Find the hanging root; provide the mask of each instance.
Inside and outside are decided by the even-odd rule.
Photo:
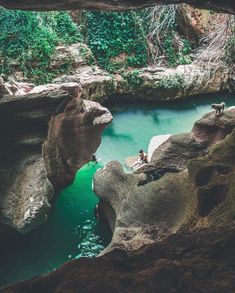
[[[207,80],[209,81],[211,77],[211,74],[220,68],[224,68],[231,58],[234,47],[234,33],[235,17],[230,15],[223,14],[221,17],[221,22],[217,24],[211,32],[205,36],[202,37],[200,41],[200,47],[196,50],[195,58],[193,63],[197,66],[202,69],[202,74],[197,77],[200,79]]]

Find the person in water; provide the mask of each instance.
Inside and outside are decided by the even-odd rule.
[[[94,153],[91,157],[91,159],[89,163],[88,161],[88,165],[90,165],[90,162],[95,163],[91,165],[94,167],[98,164],[98,161],[95,154]]]
[[[140,151],[139,149],[139,157],[138,161],[136,161],[132,166],[131,164],[131,168],[137,167],[142,165],[143,164],[148,163],[148,160],[147,155],[143,150],[142,148]]]
[[[98,162],[95,154],[93,154],[91,160],[91,161],[96,163],[97,165]]]

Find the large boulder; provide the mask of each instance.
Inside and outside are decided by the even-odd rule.
[[[24,233],[32,229],[46,219],[50,206],[49,201],[54,197],[54,190],[65,186],[71,182],[76,172],[84,163],[88,162],[100,143],[102,130],[111,121],[112,117],[108,110],[95,103],[84,101],[80,98],[82,91],[78,84],[74,83],[58,84],[34,87],[30,92],[22,95],[10,95],[7,90],[0,100],[0,133],[2,138],[0,145],[0,224],[8,225],[17,230]]]
[[[79,83],[83,90],[82,97],[84,99],[90,100],[102,103],[108,99],[112,95],[116,92],[116,83],[114,78],[107,72],[101,69],[97,66],[89,66],[85,66],[77,67],[75,72],[71,75],[63,75],[56,78],[54,82],[58,84],[70,82],[75,82]]]
[[[91,160],[91,157],[96,151],[101,142],[101,134],[107,124],[112,120],[112,116],[108,110],[95,102],[83,100],[79,99],[74,99],[67,104],[63,112],[58,114],[52,118],[49,124],[49,129],[47,138],[43,146],[43,156],[46,163],[48,177],[54,187],[59,188],[65,187],[72,182],[78,169]]]
[[[187,134],[174,135],[158,147],[153,154],[150,163],[146,164],[133,174],[125,174],[119,162],[111,162],[104,168],[96,172],[94,179],[94,190],[100,199],[100,209],[106,217],[113,232],[112,243],[105,249],[104,253],[115,248],[120,248],[126,250],[134,250],[147,243],[155,242],[180,229],[187,226],[193,221],[198,224],[205,215],[204,209],[210,212],[226,198],[231,188],[231,197],[235,196],[232,184],[234,176],[233,155],[235,132],[232,132],[235,127],[235,113],[232,109],[217,117],[213,112],[205,115],[195,123],[191,133]],[[223,180],[228,179],[230,183],[209,184],[209,179],[218,173],[225,176]],[[200,157],[205,157],[205,161],[212,160],[211,164],[203,164],[197,172],[195,161]],[[196,186],[201,174],[201,181],[210,186],[205,187],[201,190]],[[217,156],[220,162],[214,161]],[[209,148],[215,145],[216,148]],[[220,156],[216,155],[216,150]],[[226,135],[233,133],[228,137]]]
[[[2,220],[13,228],[21,232],[25,233],[31,230],[46,220],[48,211],[49,211],[50,207],[49,201],[52,200],[54,194],[54,190],[52,185],[48,179],[44,160],[41,156],[36,154],[23,157],[15,162],[15,166],[9,170],[3,169],[6,177],[6,172],[10,172],[10,173],[1,190],[4,194],[1,194],[1,210]]]

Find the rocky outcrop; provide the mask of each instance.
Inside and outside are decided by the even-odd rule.
[[[218,25],[222,23],[227,19],[228,15],[224,14],[214,13],[209,10],[203,9],[196,9],[189,5],[183,4],[178,6],[177,12],[178,26],[181,33],[186,36],[197,41],[202,37],[208,34],[215,29]]]
[[[139,70],[130,71],[126,76],[128,77],[116,77],[117,83],[116,81],[117,86],[116,95],[113,95],[109,100],[110,102],[122,99],[126,99],[126,95],[128,94],[129,99],[147,101],[164,101],[173,100],[190,96],[208,93],[213,93],[229,89],[228,88],[228,81],[229,71],[225,68],[218,68],[211,74],[209,80],[206,71],[194,64],[187,65],[180,65],[175,68],[167,68],[155,66],[150,66]]]
[[[117,88],[114,77],[98,67],[99,66],[91,66],[85,65],[87,66],[77,67],[75,72],[71,75],[63,75],[53,80],[55,83],[59,84],[67,82],[75,82],[79,83],[83,90],[82,98],[85,99],[102,103],[107,100],[110,96],[116,92]]]
[[[152,0],[148,1],[144,0],[140,0],[136,2],[129,0],[112,1],[110,0],[90,1],[80,0],[74,0],[70,1],[66,0],[60,0],[59,2],[54,0],[50,0],[42,2],[37,0],[21,0],[20,2],[15,0],[0,0],[0,5],[12,9],[35,10],[67,10],[80,9],[101,10],[120,11],[132,9],[138,9],[156,5],[161,4],[165,5],[168,4],[177,4],[180,2],[176,0]],[[222,12],[229,13],[235,13],[235,5],[232,1],[228,0],[210,0],[205,2],[204,0],[184,0],[182,2],[204,8],[210,9],[214,9]]]
[[[83,90],[82,98],[92,100],[101,103],[114,103],[127,100],[130,101],[155,101],[153,102],[173,100],[195,95],[210,93],[214,93],[229,89],[229,71],[225,68],[217,68],[211,75],[209,79],[206,71],[192,64],[190,65],[180,65],[175,68],[167,68],[155,66],[150,66],[137,70],[130,70],[122,75],[118,74],[112,75],[99,68],[98,66],[87,66],[78,67],[72,75],[62,75],[53,81],[58,84],[68,82],[75,82],[79,83]]]
[[[195,225],[206,219],[198,218],[204,216],[203,209],[211,211],[217,205],[223,201],[231,187],[234,174],[231,168],[234,144],[235,132],[229,138],[225,137],[235,129],[235,111],[226,111],[223,116],[216,116],[212,113],[206,114],[200,120],[196,122],[191,133],[172,136],[155,150],[150,162],[133,174],[125,174],[119,162],[110,162],[105,168],[98,171],[94,178],[94,190],[100,198],[100,208],[106,216],[113,232],[113,238],[111,243],[104,253],[115,248],[120,248],[126,250],[134,250],[147,243],[158,241],[186,226],[196,219]],[[230,180],[229,187],[225,184],[209,185],[204,192],[196,188],[198,175],[194,174],[196,167],[191,171],[195,158],[204,157],[207,162],[211,157],[215,160],[215,149],[207,155],[209,147],[216,145],[220,149],[230,146],[225,150],[227,163],[223,162],[225,155],[220,154],[220,163],[212,161],[213,167],[198,172],[207,183],[206,175],[210,172],[209,178],[218,171]],[[215,193],[215,204],[212,198]],[[231,177],[227,176],[231,171]],[[234,196],[234,188],[231,194]],[[217,144],[220,140],[222,144]],[[210,208],[207,207],[211,202]]]
[[[112,117],[108,110],[95,103],[87,102],[80,99],[81,90],[77,83],[69,83],[71,84],[41,86],[33,88],[30,93],[22,95],[9,95],[8,91],[0,100],[0,131],[2,138],[0,145],[0,217],[1,223],[10,226],[19,231],[26,232],[32,229],[46,219],[46,215],[50,207],[49,202],[54,194],[54,190],[71,182],[77,170],[86,162],[90,160],[91,156],[100,144],[100,138],[103,128],[111,121]],[[67,148],[69,143],[69,155]]]
[[[47,291],[52,292],[159,292],[234,292],[235,288],[234,265],[234,247],[235,238],[234,219],[235,207],[234,203],[235,191],[235,160],[234,151],[235,147],[234,110],[229,110],[222,116],[206,115],[194,125],[192,134],[197,140],[205,143],[209,148],[207,154],[200,157],[188,160],[185,170],[175,173],[167,173],[158,180],[142,184],[146,174],[125,174],[118,162],[111,162],[108,166],[97,173],[94,184],[96,192],[100,193],[101,201],[101,207],[108,217],[111,228],[115,229],[112,244],[105,252],[112,251],[97,258],[83,258],[67,263],[54,272],[43,276],[2,288],[0,292],[22,293]],[[205,131],[200,135],[198,134],[204,124]]]
[[[188,218],[192,216],[195,208],[195,200],[193,200],[193,189],[191,183],[187,181],[187,173],[168,174],[157,181],[154,181],[147,184],[143,184],[146,179],[144,174],[125,174],[119,162],[112,162],[103,169],[97,172],[94,179],[94,190],[100,199],[100,208],[106,216],[114,233],[111,245],[103,251],[106,252],[115,247],[126,250],[134,250],[146,244],[155,242],[178,230],[181,225],[186,222]]]
[[[235,289],[234,263],[235,261],[235,228],[232,226],[227,226],[222,228],[210,228],[197,230],[192,232],[178,233],[172,235],[160,243],[152,245],[148,245],[135,252],[127,252],[116,250],[101,257],[95,258],[82,258],[65,264],[59,269],[52,273],[0,289],[0,293],[20,293],[45,292],[89,293],[118,292],[123,293],[132,292],[141,293],[148,292],[168,293],[172,292],[176,293],[187,292],[197,293],[200,292],[206,293],[219,292],[233,293]]]
[[[54,52],[50,58],[50,66],[49,64],[50,69],[54,71],[59,69],[62,68],[66,68],[66,65],[69,65],[68,71],[75,73],[77,68],[86,65],[89,60],[93,58],[91,50],[90,50],[86,44],[82,43],[76,43],[68,46],[58,46],[56,47]]]
[[[43,146],[43,156],[46,163],[48,177],[52,183],[54,187],[59,188],[65,187],[72,182],[78,169],[91,160],[91,155],[95,153],[101,142],[101,135],[104,128],[112,119],[112,117],[109,111],[95,102],[77,99],[73,99],[66,106],[63,112],[53,117],[49,124],[49,129],[47,138]]]
[[[209,147],[213,144],[225,138],[227,134],[231,133],[231,132],[235,126],[235,116],[233,111],[227,111],[223,116],[217,116],[212,113],[205,114],[202,118],[195,122],[194,126],[191,133],[178,134],[172,136],[158,148],[154,151],[149,164],[143,167],[139,172],[143,172],[148,175],[149,181],[152,178],[158,178],[168,172],[179,172],[185,170],[187,166],[187,162],[191,159],[204,155],[207,153]]]

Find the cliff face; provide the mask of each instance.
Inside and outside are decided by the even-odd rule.
[[[233,181],[234,171],[232,166],[234,159],[233,149],[234,145],[235,112],[231,110],[220,116],[215,116],[213,112],[205,115],[194,125],[191,133],[172,136],[155,150],[150,162],[133,174],[125,174],[119,162],[111,162],[103,169],[96,172],[94,179],[94,190],[101,200],[100,208],[106,216],[113,231],[113,240],[103,253],[116,248],[127,250],[134,250],[147,243],[152,243],[160,240],[184,227],[190,226],[193,221],[195,226],[200,226],[208,222],[209,214],[215,212],[214,208],[220,207],[214,218],[223,213],[224,208],[221,204],[231,194],[231,203],[227,205],[228,212],[232,207],[232,199],[234,195]],[[233,220],[225,219],[224,224]],[[195,159],[200,157],[204,159]]]
[[[197,122],[191,134],[198,142],[208,146],[207,153],[196,158],[188,160],[184,170],[176,173],[167,173],[159,179],[147,183],[143,183],[144,174],[124,174],[119,164],[115,162],[111,163],[107,168],[98,172],[95,179],[95,190],[100,193],[101,201],[105,204],[104,211],[111,220],[110,224],[115,229],[112,243],[109,248],[113,251],[94,259],[84,258],[67,263],[55,272],[36,278],[3,288],[0,292],[63,292],[173,292],[234,292],[235,286],[234,267],[235,243],[234,218],[235,207],[234,203],[235,189],[235,158],[234,154],[235,142],[235,127],[234,123],[235,111],[229,110],[222,116],[207,115]],[[105,175],[106,185],[101,180]],[[141,249],[136,249],[145,244]]]
[[[16,96],[9,95],[6,89],[5,94],[0,100],[0,131],[2,138],[0,145],[0,206],[1,224],[6,224],[22,232],[27,232],[46,219],[46,215],[50,207],[49,201],[53,198],[54,190],[63,187],[71,182],[76,172],[84,163],[88,162],[100,143],[100,136],[105,125],[111,121],[112,117],[108,110],[94,103],[89,106],[86,101],[80,100],[81,90],[77,83],[60,85],[52,85],[37,87],[27,94]],[[69,144],[69,153],[66,149]]]
[[[160,4],[166,5],[167,4],[177,4],[180,2],[176,0],[152,0],[148,1],[144,0],[135,1],[129,0],[122,0],[118,1],[106,0],[97,1],[93,0],[88,1],[82,0],[74,0],[70,1],[66,0],[62,0],[58,1],[52,0],[43,1],[43,2],[35,0],[24,0],[20,1],[12,0],[1,0],[0,5],[12,9],[35,10],[66,10],[81,9],[100,10],[121,11],[131,9],[136,9],[143,8]],[[185,0],[184,2],[187,4],[196,5],[194,6],[210,9],[214,9],[223,12],[231,13],[235,13],[235,5],[232,1],[228,0],[212,0],[208,1],[200,0]]]
[[[97,258],[84,258],[70,262],[64,265],[58,270],[50,274],[39,277],[4,288],[0,292],[7,293],[55,292],[79,293],[108,292],[120,292],[124,293],[133,292],[141,293],[146,292],[170,293],[193,292],[191,293],[202,292],[208,293],[217,292],[234,292],[235,284],[234,268],[235,256],[235,231],[234,227],[228,226],[223,228],[222,234],[221,229],[215,228],[199,230],[193,232],[179,233],[174,234],[159,244],[149,245],[137,251],[128,253],[118,250]]]

